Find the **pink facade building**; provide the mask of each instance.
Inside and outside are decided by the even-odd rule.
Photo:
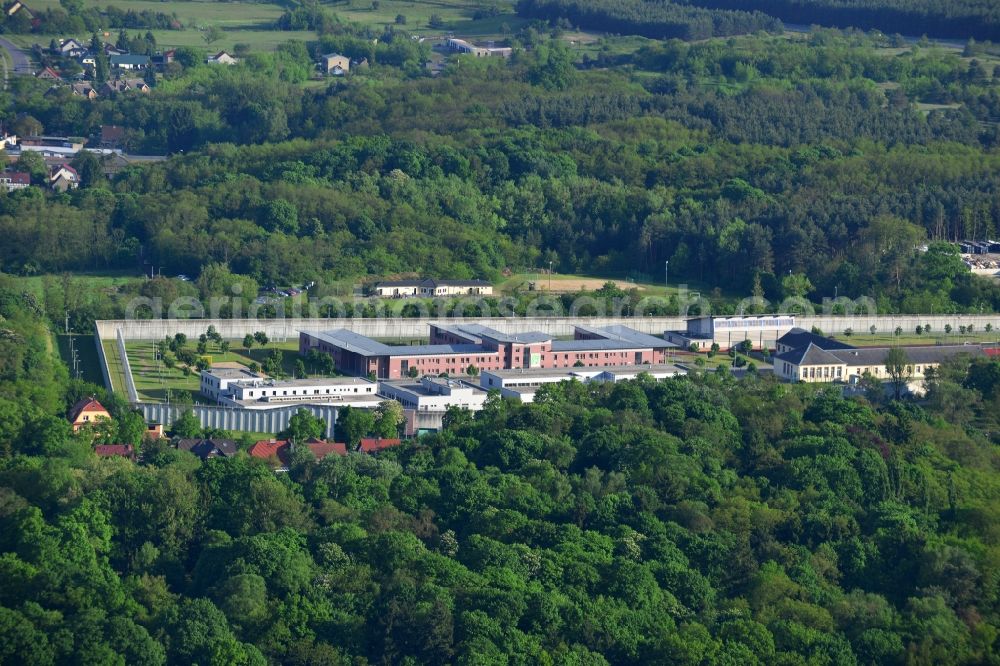
[[[677,346],[665,340],[622,326],[600,328],[576,326],[574,340],[556,340],[546,333],[530,332],[507,334],[479,324],[436,324],[430,324],[430,340],[428,345],[390,346],[345,329],[316,333],[300,331],[300,353],[316,350],[331,354],[338,371],[361,376],[372,374],[381,379],[396,379],[412,375],[464,374],[471,365],[482,371],[527,368],[609,367],[628,365],[664,363],[668,353]]]

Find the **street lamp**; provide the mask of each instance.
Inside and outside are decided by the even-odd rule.
[[[667,259],[665,262],[665,288],[668,288],[669,279],[668,281],[669,274],[668,271],[669,266],[669,262]]]
[[[548,278],[549,284],[549,290],[551,293],[551,281],[552,273],[553,261],[549,261],[549,280]]]

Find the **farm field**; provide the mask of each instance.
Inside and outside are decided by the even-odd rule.
[[[514,32],[527,22],[514,14],[514,2],[497,3],[439,0],[427,2],[414,2],[403,0],[381,0],[376,8],[364,0],[356,0],[345,4],[332,5],[331,9],[341,18],[370,25],[396,26],[396,16],[404,16],[407,22],[401,27],[414,34],[444,36],[450,33],[460,36],[491,37],[501,38],[505,32]],[[477,10],[494,6],[501,11],[495,16],[474,19]],[[434,14],[443,21],[443,27],[433,28],[428,24]]]
[[[165,48],[184,46],[200,47],[208,51],[232,50],[236,43],[250,44],[251,50],[266,51],[274,50],[279,44],[293,39],[314,40],[316,36],[314,31],[280,31],[267,29],[281,16],[284,10],[280,5],[268,3],[216,2],[197,0],[178,2],[155,2],[147,0],[128,1],[124,8],[140,11],[147,10],[174,15],[185,27],[181,30],[152,30],[159,46]],[[51,35],[32,34],[7,36],[14,42],[22,46],[29,46],[34,43],[47,44],[52,37],[61,37],[65,35]],[[207,46],[203,38],[203,29],[213,25],[223,29],[223,37]],[[43,9],[60,6],[57,0],[41,0],[32,3],[32,7]],[[88,1],[84,5],[103,7],[113,3]],[[117,31],[111,31],[106,38],[113,40]],[[88,35],[76,35],[80,39],[86,39]],[[130,33],[147,31],[130,29]]]
[[[173,15],[184,25],[183,30],[152,30],[160,47],[190,46],[203,48],[208,51],[232,50],[236,43],[248,44],[252,50],[269,51],[289,40],[315,41],[316,33],[312,31],[280,31],[268,29],[284,13],[284,7],[274,3],[238,2],[216,2],[205,0],[195,0],[179,2],[157,2],[149,0],[130,0],[124,8],[140,11],[147,10]],[[444,0],[424,3],[388,0],[377,3],[379,8],[374,9],[371,2],[357,1],[333,5],[328,8],[342,19],[374,26],[396,26],[396,16],[406,16],[406,23],[402,27],[414,34],[430,36],[443,36],[450,33],[473,37],[502,39],[506,33],[516,32],[526,21],[513,14],[513,3],[501,3],[499,15],[474,20],[477,8],[487,7],[487,3]],[[22,46],[46,42],[55,35],[32,34],[28,35],[9,35],[12,41]],[[203,29],[215,25],[223,30],[222,38],[207,46],[203,38]],[[40,0],[30,5],[38,9],[59,7],[58,0]],[[444,28],[431,28],[429,24],[432,15],[438,15],[444,22]],[[85,5],[103,7],[113,3],[86,0]],[[85,39],[88,35],[77,35]]]
[[[536,292],[569,293],[598,290],[608,282],[612,282],[619,288],[624,290],[637,289],[645,296],[656,296],[673,295],[679,293],[680,285],[672,281],[668,287],[664,287],[663,282],[651,282],[648,277],[627,276],[623,277],[606,277],[555,273],[551,275],[551,289],[549,275],[543,271],[535,273],[519,273],[511,276],[495,287],[499,293],[508,293],[515,290],[528,291],[528,282],[534,282]],[[711,290],[685,280],[687,293],[699,292],[707,296]]]

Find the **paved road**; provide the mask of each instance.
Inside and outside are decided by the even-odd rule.
[[[0,47],[7,51],[13,66],[13,74],[31,74],[32,70],[29,59],[21,49],[5,38],[0,38]]]

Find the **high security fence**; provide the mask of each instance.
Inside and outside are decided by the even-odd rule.
[[[338,407],[323,405],[299,404],[272,409],[260,410],[241,408],[230,408],[221,406],[185,405],[140,402],[136,404],[147,421],[161,423],[167,428],[186,411],[191,411],[199,421],[202,427],[236,431],[268,433],[277,433],[287,428],[291,417],[301,409],[305,409],[326,422],[327,428],[325,436],[332,439],[334,432],[334,425],[337,419]]]
[[[158,340],[181,333],[195,339],[212,325],[224,339],[240,340],[247,334],[262,331],[273,341],[297,339],[300,331],[312,332],[342,328],[376,339],[427,339],[429,332],[428,324],[450,320],[439,318],[396,318],[374,319],[348,318],[292,318],[286,319],[164,319],[142,320],[102,320],[95,323],[98,335],[105,339],[120,332],[124,340]],[[867,331],[874,325],[879,332],[889,332],[898,327],[912,333],[917,325],[931,324],[936,331],[943,331],[946,324],[957,330],[963,325],[971,325],[981,332],[988,323],[995,329],[1000,328],[1000,315],[986,315],[862,315],[842,316],[828,315],[796,316],[796,325],[808,330],[814,326],[829,334],[841,333],[849,327],[856,333]],[[624,325],[649,334],[660,335],[667,330],[685,330],[687,319],[680,317],[535,317],[527,318],[493,317],[457,319],[449,321],[482,324],[505,333],[514,333],[528,330],[539,331],[555,336],[571,336],[576,325],[595,326]]]

